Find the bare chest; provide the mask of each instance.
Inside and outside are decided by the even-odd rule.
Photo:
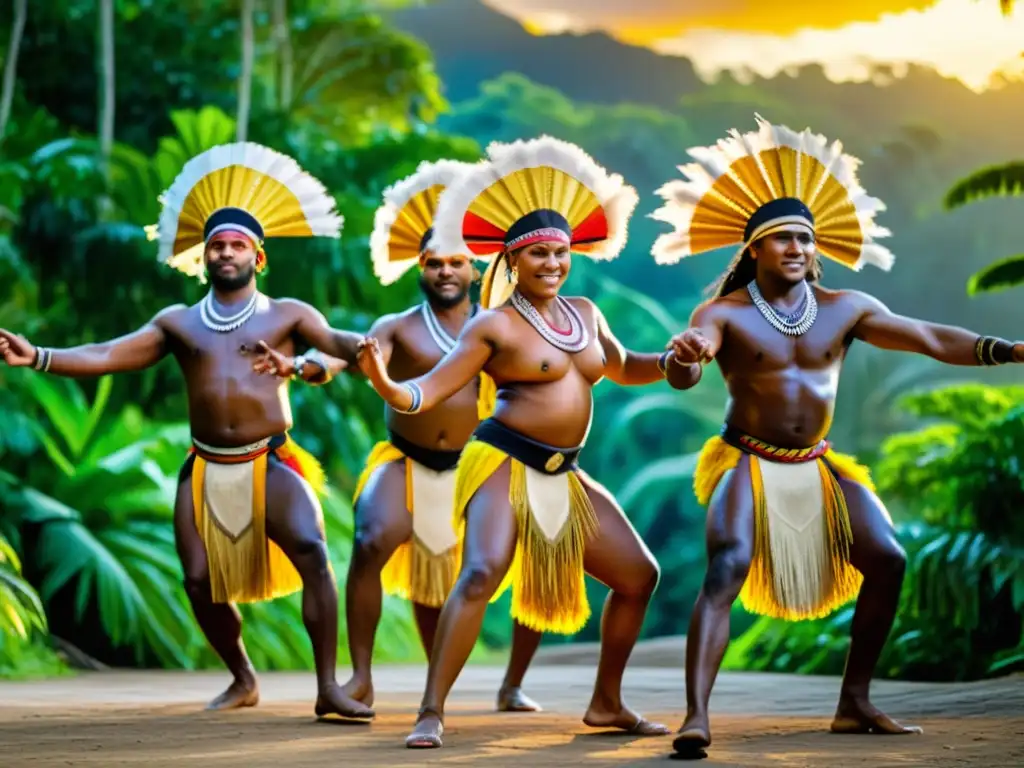
[[[282,316],[270,309],[256,315],[239,328],[225,332],[218,332],[205,326],[196,312],[189,312],[188,316],[169,330],[174,342],[174,352],[185,371],[200,369],[209,372],[215,370],[222,374],[241,375],[250,372],[259,354],[259,341],[286,355],[294,354],[295,347],[289,326]]]
[[[738,308],[728,323],[719,360],[733,372],[741,371],[764,372],[795,367],[806,370],[818,370],[832,367],[842,360],[849,345],[852,318],[841,307],[821,306],[815,324],[804,334],[797,336],[786,335],[774,328],[753,305]]]

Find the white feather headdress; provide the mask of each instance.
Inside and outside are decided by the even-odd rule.
[[[494,257],[515,244],[508,241],[509,231],[529,221],[528,216],[544,211],[554,211],[568,223],[568,241],[572,250],[597,260],[613,260],[625,245],[629,220],[638,202],[637,192],[617,174],[610,174],[578,146],[549,136],[503,144],[495,142],[487,147],[487,159],[475,165],[450,186],[441,197],[435,220],[435,231],[429,246],[439,252],[471,252],[483,257]],[[493,259],[483,280],[481,304],[495,307],[512,288],[494,291],[498,259]],[[529,237],[546,231],[541,217],[537,231],[525,233],[516,239],[516,243],[526,242]]]
[[[768,233],[772,225],[786,224],[785,217],[766,222],[753,233],[745,231],[750,221],[764,205],[787,198],[801,201],[812,214],[817,248],[822,255],[857,271],[867,262],[888,271],[895,260],[891,251],[873,241],[892,233],[874,222],[875,215],[886,208],[881,200],[868,196],[856,177],[859,160],[843,152],[839,140],[829,145],[825,137],[806,129],[799,133],[783,126],[772,125],[756,114],[758,130],[742,134],[734,129],[714,146],[689,149],[688,153],[696,162],[678,167],[686,180],[673,180],[656,191],[666,202],[650,217],[673,225],[675,231],[659,236],[651,251],[658,264],[673,264],[686,257],[727,246],[746,247],[753,240]]]
[[[370,241],[370,248],[374,273],[384,286],[393,283],[418,262],[425,243],[424,239],[432,230],[439,199],[443,193],[472,164],[451,160],[440,160],[435,162],[423,161],[412,175],[396,183],[383,192],[384,203],[376,210]],[[443,251],[443,255],[470,254],[469,249],[461,251]]]
[[[204,246],[205,240],[204,230],[212,214],[231,209],[249,214],[256,223],[254,232],[261,248],[263,238],[320,236],[339,238],[344,219],[335,210],[336,203],[322,184],[306,172],[290,157],[253,142],[240,142],[213,147],[188,161],[170,187],[160,198],[163,207],[157,225],[146,228],[150,238],[159,240],[158,259],[188,275],[198,277],[205,282]]]

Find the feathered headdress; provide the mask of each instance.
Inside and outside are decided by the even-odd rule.
[[[512,289],[499,266],[507,252],[541,241],[563,242],[576,252],[601,261],[616,258],[626,242],[628,221],[638,201],[637,193],[617,174],[610,174],[577,146],[545,135],[535,139],[507,144],[494,142],[487,149],[487,158],[461,175],[441,196],[435,220],[435,232],[428,246],[438,252],[470,252],[492,260],[482,280],[481,303],[486,309],[498,306],[508,298]]]
[[[468,163],[450,160],[440,160],[435,162],[426,161],[420,164],[414,174],[386,189],[383,194],[384,202],[376,211],[373,231],[370,238],[370,248],[374,273],[384,286],[398,280],[409,268],[418,263],[433,233],[435,215],[441,194],[462,173],[472,166]],[[453,255],[459,251],[451,251],[443,255]]]
[[[300,168],[293,159],[259,144],[240,142],[211,148],[187,162],[168,190],[160,198],[163,205],[158,224],[147,228],[151,239],[159,239],[158,259],[178,270],[205,282],[204,252],[207,241],[219,232],[231,229],[242,232],[253,240],[258,250],[257,271],[262,271],[267,263],[262,242],[269,237],[339,237],[344,219],[335,211],[335,202],[322,184]]]
[[[875,214],[885,209],[883,202],[867,195],[857,179],[856,170],[860,160],[843,153],[839,140],[829,145],[824,137],[807,130],[797,133],[786,127],[772,125],[757,115],[758,131],[741,134],[734,129],[714,146],[689,149],[688,153],[696,162],[678,167],[686,179],[668,182],[657,191],[667,202],[650,216],[673,225],[676,231],[659,236],[651,250],[658,264],[671,264],[689,256],[727,246],[738,246],[741,251],[758,239],[790,224],[804,224],[814,232],[820,254],[859,272],[866,262],[888,271],[894,262],[893,253],[873,240],[891,233],[873,222]]]

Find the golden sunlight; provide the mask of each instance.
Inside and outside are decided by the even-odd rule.
[[[782,14],[777,5],[756,0],[700,0],[684,3],[673,0],[586,0],[485,0],[494,7],[517,18],[535,35],[600,29],[625,42],[645,45],[660,53],[690,57],[701,77],[709,79],[726,70],[741,76],[753,74],[768,77],[798,66],[817,62],[833,81],[862,81],[871,77],[873,65],[893,65],[897,71],[911,64],[927,66],[980,92],[991,86],[994,76],[1019,77],[1024,46],[1024,11],[1004,17],[996,0],[861,0],[847,3],[793,0]]]

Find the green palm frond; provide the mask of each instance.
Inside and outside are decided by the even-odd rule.
[[[972,275],[968,282],[967,292],[970,297],[985,293],[992,293],[1014,287],[1024,285],[1024,253],[998,260]]]
[[[981,169],[956,183],[947,193],[944,199],[944,205],[950,209],[992,197],[1017,196],[1024,192],[1024,162],[1011,162],[1006,164]]]

